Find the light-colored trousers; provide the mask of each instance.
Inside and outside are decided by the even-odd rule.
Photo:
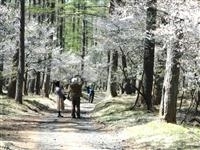
[[[58,96],[57,97],[57,110],[59,111],[64,110],[64,100]]]

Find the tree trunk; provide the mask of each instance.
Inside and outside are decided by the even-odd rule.
[[[200,88],[198,87],[197,87],[195,95],[195,104],[196,102],[195,109],[195,113],[198,114],[198,108],[200,104]]]
[[[40,89],[42,89],[44,84],[45,76],[45,67],[44,70],[42,73],[42,77],[40,87]]]
[[[109,64],[108,73],[107,90],[107,93],[113,97],[116,97],[118,95],[117,92],[117,82],[116,73],[118,65],[118,52],[116,51],[113,52],[111,52],[111,57],[109,54],[108,56],[110,57],[110,61],[111,63]]]
[[[60,28],[59,26],[60,30],[60,45],[64,50],[65,44],[65,34],[64,36],[65,32],[64,33],[65,29],[64,31],[65,27],[65,21],[64,17],[61,17],[60,20]],[[61,11],[61,14],[65,13],[64,12],[64,7],[65,1],[63,0],[61,0],[62,7],[60,11]]]
[[[3,79],[4,81],[3,76],[3,68],[4,60],[4,56],[2,53],[0,56],[0,94],[3,94]]]
[[[52,59],[51,53],[47,55],[50,55],[48,57],[48,61],[49,63],[47,65],[45,74],[43,88],[44,92],[44,96],[48,98],[49,98],[50,88],[50,80],[51,66],[51,57]]]
[[[50,4],[52,4],[50,6],[52,10],[52,12],[50,16],[51,16],[50,21],[51,19],[51,23],[52,25],[55,21],[56,20],[55,15],[55,1],[50,0]],[[53,12],[53,10],[54,10],[54,11]]]
[[[16,89],[16,93],[15,98],[16,102],[20,103],[21,105],[22,103],[23,88],[24,72],[25,56],[25,48],[24,44],[25,32],[25,2],[26,1],[22,0],[20,2],[20,9],[21,7],[20,14],[21,12],[20,17],[21,17],[20,20],[20,43],[19,56],[19,60],[17,76]]]
[[[51,23],[51,19],[50,15],[51,17],[50,13],[46,12],[45,14],[46,18],[45,19],[47,18],[47,22],[50,23]],[[51,0],[45,0],[45,8],[48,9],[50,8],[50,2],[49,1]]]
[[[46,69],[45,73],[43,86],[44,96],[48,98],[49,98],[50,88],[50,82],[51,66],[52,56],[52,52],[49,52],[48,55]],[[50,6],[52,10],[54,10],[54,11],[52,11],[50,15],[48,15],[48,19],[49,19],[51,24],[53,24],[55,21],[55,6],[55,2],[48,0],[47,3],[47,7],[49,7]],[[51,39],[52,43],[51,47],[52,45],[53,47],[53,33],[49,38]]]
[[[60,39],[60,43],[61,49],[62,47],[64,51],[65,43],[65,39],[64,30],[65,26],[64,22],[64,18],[62,16],[60,23],[61,24],[59,28],[60,30],[60,37],[59,37]]]
[[[24,83],[24,95],[28,95],[27,81],[28,80],[27,77],[28,79],[28,74],[26,70],[25,72]]]
[[[122,69],[124,76],[125,82],[128,78],[127,69],[127,61],[126,56],[123,51],[124,50],[121,50],[122,54]]]
[[[17,42],[16,47],[17,47],[16,52],[13,57],[13,60],[12,65],[13,63],[12,70],[12,76],[10,78],[8,87],[8,91],[7,96],[11,98],[15,98],[16,88],[16,74],[17,70],[16,69],[18,65],[18,62],[19,58],[18,60],[19,54],[19,47],[18,49],[19,44]]]
[[[46,14],[43,12],[41,15],[41,22],[43,22],[46,18]],[[46,0],[42,0],[42,7],[44,10],[46,6],[44,5],[46,4],[45,1]]]
[[[165,63],[166,63],[165,59],[166,57],[165,52],[166,54],[166,49],[164,49],[162,53],[157,52],[155,58],[155,64],[156,64],[154,69],[155,71],[154,90],[153,88],[154,93],[153,91],[154,96],[153,103],[155,105],[159,105],[161,101],[162,91],[163,84],[164,78]]]
[[[153,76],[154,60],[154,56],[155,42],[154,35],[151,30],[155,30],[156,22],[156,16],[157,14],[156,9],[156,5],[157,1],[155,0],[148,0],[147,3],[147,11],[146,28],[146,32],[147,30],[144,46],[144,60],[143,64],[144,70],[144,78],[143,83],[144,91],[145,101],[147,105],[147,109],[150,110],[151,110],[152,106],[152,94]]]
[[[116,74],[118,66],[118,51],[116,50],[112,50],[109,55],[110,55],[110,60],[109,60],[111,64],[109,66],[108,74],[108,78],[107,91],[109,95],[110,93],[112,97],[116,97],[118,95],[117,90],[117,79]],[[111,0],[110,3],[109,12],[112,16],[114,14],[116,5],[120,5],[122,2],[122,0]]]
[[[36,82],[35,76],[36,78],[35,70],[31,70],[30,74],[29,83],[29,92],[32,94],[34,94],[35,90],[35,80]]]
[[[43,85],[44,95],[45,97],[49,98],[50,86],[50,74],[46,73],[45,75],[44,86]]]
[[[113,53],[111,58],[113,59],[111,61],[112,63],[110,67],[111,67],[111,73],[110,88],[111,96],[114,97],[116,97],[118,95],[117,92],[117,79],[116,74],[118,66],[118,52],[115,50]]]
[[[159,105],[161,101],[162,93],[162,89],[163,85],[164,77],[162,77],[158,75],[155,77],[154,90],[154,95],[153,104],[155,105]]]
[[[29,78],[29,92],[32,94],[34,94],[35,88],[35,78],[31,78],[30,80]]]
[[[162,91],[162,95],[160,109],[160,115],[161,119],[167,122],[172,123],[176,123],[176,109],[177,103],[178,87],[179,83],[180,65],[179,60],[181,56],[181,54],[179,51],[180,47],[179,42],[180,37],[182,37],[181,32],[176,32],[176,38],[171,40],[171,45],[168,49],[167,52],[166,71],[164,79],[163,87]]]
[[[32,3],[34,9],[35,7],[36,9],[36,0],[33,0],[33,5]],[[37,15],[35,11],[33,14],[33,18],[36,18],[36,14]]]
[[[117,82],[116,73],[118,65],[118,53],[117,51],[111,52],[110,50],[110,54],[108,54],[109,59],[110,57],[110,61],[108,61],[112,63],[109,63],[108,74],[107,89],[107,93],[113,97],[116,97],[117,95]]]
[[[30,21],[31,17],[31,11],[28,11],[28,18]],[[28,0],[28,7],[31,8],[32,7],[31,4],[31,0]]]
[[[38,22],[41,23],[42,23],[42,16],[40,12],[37,16],[38,16],[37,19],[38,17]],[[41,8],[42,8],[42,0],[38,0],[38,7]]]
[[[110,95],[112,94],[110,94],[111,92],[111,85],[110,87],[111,83],[111,71],[112,71],[111,67],[111,63],[110,62],[112,61],[112,57],[109,55],[111,55],[111,51],[108,51],[108,56],[107,54],[108,58],[108,71],[107,69],[108,74],[107,81],[107,94]]]
[[[38,71],[36,74],[36,87],[35,85],[36,89],[36,95],[40,95],[40,79],[41,73]]]
[[[82,50],[81,59],[82,57],[81,66],[81,75],[85,74],[84,73],[84,62],[86,50],[86,22],[85,15],[83,19],[82,22],[83,20],[82,25],[83,30],[82,33]]]
[[[73,22],[76,21],[76,24],[73,25],[73,28],[76,29],[77,35],[80,34],[81,34],[81,28],[80,30],[81,23],[81,19],[80,14],[78,14],[76,19],[73,20]],[[78,52],[81,48],[80,45],[76,46],[76,43],[82,43],[81,39],[79,38],[76,39],[77,41],[74,40],[73,46],[77,48],[76,49]],[[79,13],[81,10],[81,6],[79,2],[77,7],[78,11]],[[76,38],[75,36],[74,39]]]

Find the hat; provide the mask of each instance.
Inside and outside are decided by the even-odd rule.
[[[73,83],[78,83],[78,78],[72,78],[71,81]]]

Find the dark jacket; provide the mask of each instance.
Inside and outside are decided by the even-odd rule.
[[[81,97],[82,95],[82,85],[78,84],[71,84],[69,87],[69,96],[70,98],[77,97]]]

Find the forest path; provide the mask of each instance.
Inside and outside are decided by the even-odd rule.
[[[7,138],[3,139],[4,143],[7,142],[7,144],[10,149],[21,150],[83,150],[118,150],[123,149],[121,145],[123,141],[126,137],[120,133],[122,131],[112,131],[104,130],[101,125],[99,125],[93,122],[91,116],[91,112],[94,108],[95,104],[91,104],[86,102],[81,103],[81,119],[72,119],[70,115],[71,102],[67,101],[65,112],[61,115],[65,116],[62,118],[58,118],[55,108],[50,108],[45,114],[37,116],[31,116],[29,115],[21,117],[16,116],[9,119],[10,118],[6,118],[7,126],[6,123],[3,129],[7,130],[6,135]]]

